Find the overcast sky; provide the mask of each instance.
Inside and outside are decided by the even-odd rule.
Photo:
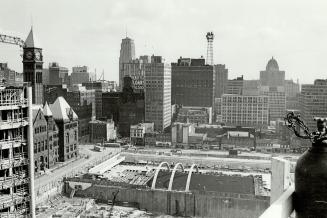
[[[43,48],[44,60],[44,67],[48,67],[48,62],[58,62],[63,66],[68,67],[71,72],[71,66],[80,65],[87,65],[92,72],[96,67],[98,74],[105,70],[105,80],[118,80],[118,64],[121,39],[125,36],[126,29],[129,37],[134,39],[136,55],[153,54],[163,56],[167,62],[175,62],[179,56],[196,58],[206,54],[206,40],[205,35],[207,31],[213,31],[215,35],[214,44],[214,63],[225,64],[229,71],[229,79],[244,75],[245,79],[258,79],[260,70],[265,70],[267,61],[273,56],[278,62],[280,69],[286,71],[286,78],[299,79],[301,83],[311,83],[316,78],[327,78],[327,2],[323,0],[318,1],[252,0],[159,0],[51,0],[8,0],[1,2],[0,13],[0,33],[9,33],[26,38],[33,22],[34,33]],[[8,62],[10,67],[22,73],[22,66],[19,47],[12,45],[0,44],[0,62]]]

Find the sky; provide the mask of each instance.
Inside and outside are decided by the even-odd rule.
[[[273,56],[278,62],[280,69],[286,71],[286,78],[295,80],[299,79],[300,83],[311,83],[317,78],[327,79],[327,55],[327,2],[323,0],[308,1],[296,0],[198,0],[59,0],[11,0],[1,2],[0,13],[0,34],[10,34],[26,39],[32,25],[35,36],[43,48],[44,68],[48,67],[49,62],[58,62],[61,66],[68,67],[70,71],[73,66],[82,65],[87,65],[92,72],[96,71],[98,76],[103,71],[106,80],[118,80],[118,64],[121,39],[127,36],[134,39],[136,55],[161,55],[168,63],[175,62],[180,56],[195,58],[206,55],[207,42],[205,36],[207,31],[211,31],[215,34],[214,43],[214,64],[225,64],[229,71],[229,80],[241,75],[246,79],[258,79],[260,70],[264,70],[269,59]],[[22,73],[21,51],[17,45],[0,44],[0,62],[7,62],[12,69]]]

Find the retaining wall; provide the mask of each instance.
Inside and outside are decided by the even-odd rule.
[[[138,202],[140,209],[145,209],[149,211],[172,215],[200,217],[231,218],[256,218],[262,214],[265,209],[269,207],[269,197],[228,193],[196,192],[185,192],[161,190],[139,189],[134,189],[102,185],[96,184],[92,184],[90,187],[83,190],[75,190],[75,196],[93,198],[103,200],[113,200],[113,193],[119,190],[116,201],[129,202]],[[73,188],[69,185],[69,181],[66,181],[65,187],[65,191],[68,195]]]

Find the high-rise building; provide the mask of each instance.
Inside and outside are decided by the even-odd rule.
[[[289,110],[294,110],[299,108],[299,102],[300,86],[298,82],[296,83],[292,81],[294,80],[285,80],[285,84],[284,85],[285,89],[286,101],[286,108]]]
[[[242,95],[243,91],[243,84],[244,82],[243,75],[240,77],[235,78],[237,79],[228,80],[227,82],[226,89],[224,93],[225,94],[231,94]]]
[[[68,74],[68,68],[60,66],[58,63],[54,62],[49,64],[49,85],[58,85],[67,84],[69,83]]]
[[[145,112],[145,107],[144,92],[140,93],[137,93],[134,91],[132,79],[129,77],[125,77],[123,82],[124,86],[122,92],[108,92],[102,93],[102,118],[107,119],[112,119],[118,127],[118,132],[121,136],[125,137],[129,137],[130,133],[130,126],[133,125],[144,122]]]
[[[143,92],[144,90],[144,84],[145,68],[145,64],[150,63],[152,62],[150,61],[149,61],[144,58],[146,60],[140,59],[135,59],[130,61],[126,63],[122,63],[121,65],[120,72],[121,79],[127,76],[132,78],[135,91],[138,92]],[[123,80],[121,80],[120,83],[124,87]]]
[[[23,78],[24,82],[29,82],[32,87],[33,99],[33,103],[36,104],[43,104],[43,85],[42,81],[43,61],[42,49],[35,38],[33,33],[33,29],[31,29],[29,34],[25,42],[25,45],[23,49]]]
[[[236,125],[251,127],[264,128],[268,126],[268,96],[261,95],[247,96],[243,95],[223,94],[222,97],[222,104],[221,108],[222,118],[222,122],[228,125]]]
[[[151,63],[145,64],[145,122],[154,122],[154,128],[156,131],[163,132],[165,128],[169,127],[171,123],[171,67],[169,64],[163,63],[161,56],[152,56]]]
[[[0,91],[0,154],[0,196],[1,200],[0,213],[0,217],[28,217],[31,211],[30,204],[31,199],[29,185],[30,180],[29,177],[28,147],[27,143],[28,123],[28,110],[32,109],[28,107],[26,93],[24,88],[10,89],[2,89]]]
[[[286,99],[285,90],[284,86],[271,87],[267,86],[261,86],[260,89],[260,94],[268,96],[269,114],[269,121],[272,121],[283,120],[285,116],[286,112]]]
[[[272,57],[268,62],[266,66],[266,70],[264,71],[260,71],[260,81],[262,86],[272,86],[270,87],[282,86],[284,85],[285,77],[285,71],[280,71],[279,68],[277,61]]]
[[[70,85],[78,84],[82,84],[82,83],[90,81],[89,80],[89,76],[88,67],[86,66],[76,66],[72,68],[72,72],[70,78]]]
[[[224,66],[226,65],[218,64],[216,65],[214,65],[215,77],[215,98],[221,98],[222,95],[226,89],[228,78],[228,69]]]
[[[180,58],[177,63],[172,63],[172,104],[179,104],[185,106],[213,107],[214,98],[215,80],[215,76],[213,66],[209,65],[205,65],[205,59],[202,58],[198,59],[184,58]]]
[[[124,63],[128,63],[131,61],[135,59],[135,49],[134,40],[130,38],[126,37],[127,38],[122,39],[120,52],[119,63],[119,85],[122,89],[123,85],[123,80],[124,76],[122,73],[122,64]]]
[[[305,123],[309,128],[312,131],[317,130],[317,125],[315,120],[314,122],[314,117],[323,117],[323,118],[327,117],[327,80],[319,79],[318,79],[314,81],[314,84],[304,84],[301,86],[300,101],[301,116],[302,116]]]

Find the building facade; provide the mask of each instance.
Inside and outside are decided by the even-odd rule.
[[[28,109],[26,93],[23,88],[11,89],[0,89],[0,166],[1,164],[0,173],[0,196],[1,200],[0,213],[0,217],[27,217],[30,211],[29,204],[30,199],[28,163],[28,147],[27,143],[28,121]]]
[[[148,133],[153,132],[154,130],[154,123],[138,123],[140,124],[132,125],[130,127],[130,139],[133,145],[140,146],[145,146],[145,134]]]
[[[213,107],[215,84],[215,76],[213,66],[205,65],[205,59],[201,58],[200,59],[180,58],[177,63],[172,63],[172,95],[172,100],[171,104],[177,104],[185,106]]]
[[[87,66],[76,66],[72,68],[72,72],[70,78],[70,85],[79,84],[81,84],[85,82],[88,82],[90,77]]]
[[[242,95],[243,91],[243,86],[244,82],[243,75],[240,77],[235,78],[237,79],[228,80],[227,82],[226,89],[224,93],[227,94],[231,94]]]
[[[94,143],[105,142],[109,142],[116,141],[117,136],[116,132],[116,128],[114,122],[111,120],[103,121],[97,120],[94,120],[90,121],[90,130],[91,132],[90,141]]]
[[[58,142],[58,133],[59,131],[57,126],[53,119],[51,111],[47,103],[43,108],[36,106],[36,108],[33,108],[33,117],[34,139],[34,152],[35,168],[35,172],[45,171],[54,165],[58,160],[59,155]]]
[[[221,98],[222,95],[226,89],[228,78],[228,69],[224,66],[226,65],[218,64],[216,65],[214,65],[215,77],[215,93],[214,97],[217,98]]]
[[[268,126],[269,107],[268,96],[248,96],[238,95],[224,94],[222,97],[222,104],[221,108],[222,118],[222,122],[227,125],[238,126],[242,126],[253,127],[264,128]]]
[[[317,127],[316,121],[314,121],[314,117],[323,117],[323,118],[327,117],[327,80],[322,79],[318,79],[314,81],[314,84],[303,84],[301,88],[300,98],[300,102],[301,116],[303,119],[305,123],[311,131],[316,131]]]
[[[13,70],[12,70],[9,68],[7,63],[0,63],[0,84],[2,84],[6,86],[22,86],[23,84],[23,74],[16,72]]]
[[[131,77],[124,77],[124,86],[122,92],[112,92],[102,93],[102,117],[105,119],[113,119],[113,120],[118,128],[118,132],[121,136],[125,137],[129,137],[130,133],[130,126],[133,125],[144,122],[145,118],[145,103],[144,92],[140,93],[134,92],[133,83]]]
[[[260,89],[260,94],[268,96],[269,108],[269,121],[272,121],[283,120],[286,114],[286,99],[285,90],[284,86],[271,87],[267,86],[261,86]]]
[[[49,84],[47,85],[56,85],[69,84],[68,68],[60,66],[58,63],[54,62],[49,64]]]
[[[59,138],[58,142],[59,146],[59,162],[63,162],[73,158],[77,157],[78,153],[78,116],[74,111],[69,105],[63,97],[58,97],[56,101],[52,104],[50,104],[50,108],[53,115],[53,119],[54,119],[57,125],[59,130],[58,137]]]
[[[163,132],[166,128],[170,126],[171,122],[171,66],[161,61],[161,57],[156,63],[155,58],[153,55],[151,63],[145,65],[145,122],[153,122],[155,131]]]
[[[177,116],[176,122],[186,123],[201,124],[211,124],[212,122],[212,113],[213,115],[212,108],[210,107],[183,107],[179,109]]]

